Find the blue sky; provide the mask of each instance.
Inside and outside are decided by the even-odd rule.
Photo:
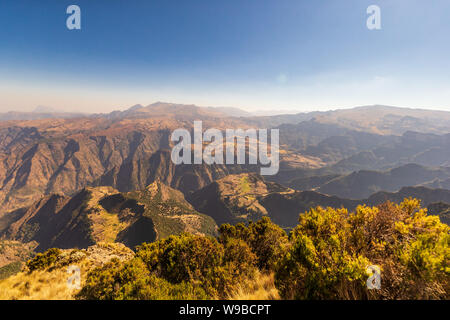
[[[213,106],[234,106],[253,111],[274,110],[310,111],[340,108],[371,104],[382,104],[450,110],[450,1],[444,0],[222,0],[60,0],[47,1],[1,0],[0,8],[0,111],[13,110],[30,111],[39,104],[63,110],[105,112],[135,105],[162,101]],[[382,30],[368,30],[366,26],[366,8],[373,3],[381,7]],[[66,9],[71,3],[81,7],[82,30],[66,29]]]

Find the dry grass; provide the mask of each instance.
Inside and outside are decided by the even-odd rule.
[[[96,243],[103,242],[114,242],[118,234],[128,226],[129,224],[121,222],[117,214],[107,212],[99,203],[100,200],[106,196],[117,193],[118,191],[110,187],[98,187],[94,188],[88,188],[91,193],[91,198],[87,206],[92,209],[88,217],[92,223],[92,236]]]
[[[122,223],[119,219],[118,215],[106,212],[106,210],[99,210],[92,213],[88,216],[92,223],[92,236],[95,242],[114,242],[116,239],[118,234],[129,225],[125,223]]]
[[[44,270],[36,270],[30,273],[25,269],[21,272],[4,280],[0,281],[0,300],[73,300],[75,294],[79,291],[76,289],[70,289],[67,284],[68,278],[72,275],[67,272],[69,265],[75,265],[79,267],[81,272],[81,287],[83,286],[87,274],[93,267],[100,266],[108,262],[114,258],[124,261],[132,258],[134,254],[130,249],[121,244],[101,243],[80,251],[84,256],[78,261],[65,265],[62,260],[67,258],[70,254],[71,250],[63,250],[61,261],[57,262],[56,267]]]
[[[254,280],[239,286],[235,291],[229,298],[229,300],[279,300],[280,298],[278,291],[275,286],[274,281],[274,274],[272,273],[270,274],[258,273]]]
[[[73,300],[77,290],[72,290],[68,287],[67,282],[69,275],[66,268],[61,268],[50,272],[46,270],[38,270],[31,273],[25,272],[21,272],[0,282],[0,300]],[[80,266],[82,275],[86,271],[86,267]],[[83,283],[83,277],[81,277],[82,285]]]
[[[73,300],[75,295],[79,291],[71,289],[67,286],[67,280],[69,276],[66,267],[52,270],[38,270],[31,273],[25,272],[21,272],[11,277],[0,282],[0,300]],[[231,300],[276,300],[280,299],[278,291],[274,286],[274,274],[268,274],[258,273],[253,281],[248,282],[239,286],[229,298]],[[85,280],[85,276],[89,269],[93,267],[92,261],[86,260],[78,264],[81,270],[81,286],[83,286]]]

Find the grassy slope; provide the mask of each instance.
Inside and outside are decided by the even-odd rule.
[[[3,280],[0,280],[0,300],[72,300],[78,291],[77,289],[70,289],[67,282],[70,275],[67,271],[68,266],[75,265],[79,267],[81,271],[81,286],[83,286],[88,271],[96,266],[102,265],[114,258],[124,261],[129,259],[135,255],[130,249],[121,244],[113,244],[101,243],[80,251],[83,257],[78,261],[70,263],[64,262],[64,258],[60,257],[55,267],[48,269],[29,272],[25,269],[18,273]],[[63,250],[66,259],[72,250]]]

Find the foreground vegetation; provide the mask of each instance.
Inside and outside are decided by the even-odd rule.
[[[99,263],[86,263],[90,256],[88,251],[75,251],[68,253],[54,248],[29,260],[24,271],[0,283],[0,298],[21,298],[17,291],[13,297],[8,290],[16,283],[33,279],[40,275],[61,272],[61,283],[66,284],[67,274],[63,275],[63,267],[73,263],[82,265],[82,285],[80,290],[64,291],[77,299],[313,299],[449,299],[450,279],[450,242],[449,227],[439,221],[439,217],[427,215],[426,209],[421,209],[419,200],[407,199],[401,204],[386,203],[377,207],[359,206],[353,213],[346,210],[317,207],[300,215],[298,226],[287,235],[282,229],[266,218],[248,224],[222,225],[217,238],[186,233],[138,246],[134,254],[113,255]],[[366,283],[369,277],[368,266],[376,266],[381,272],[381,289],[368,290]],[[80,260],[72,261],[75,255]]]
[[[306,299],[449,299],[450,269],[449,263],[450,251],[450,242],[449,227],[441,223],[437,216],[428,216],[425,209],[420,209],[420,202],[414,199],[409,199],[398,205],[386,203],[378,207],[359,206],[353,214],[344,209],[340,210],[316,208],[300,216],[299,224],[291,233],[291,247],[279,263],[276,275],[276,283],[281,295],[285,298]],[[367,275],[366,270],[369,265],[377,265],[381,272],[381,290],[368,290],[366,285]]]

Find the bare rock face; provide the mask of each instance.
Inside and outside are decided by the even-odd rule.
[[[173,130],[179,128],[192,129],[193,120],[203,120],[205,124],[219,128],[242,126],[240,120],[230,120],[220,113],[204,108],[159,103],[148,107],[139,106],[126,111],[80,118],[6,121],[0,122],[0,215],[12,210],[30,205],[45,195],[56,193],[70,196],[84,187],[109,185],[123,192],[142,189],[157,179],[186,193],[201,188],[218,177],[222,177],[231,172],[242,172],[240,166],[229,167],[200,165],[192,166],[175,166],[170,159],[170,135]]]
[[[3,210],[14,209],[33,202],[45,194],[58,193],[69,195],[86,186],[92,186],[109,179],[109,184],[122,190],[137,189],[145,184],[148,172],[151,168],[147,164],[151,154],[159,148],[162,139],[167,141],[167,134],[159,132],[149,132],[145,134],[138,132],[125,132],[110,137],[86,134],[66,135],[51,138],[46,134],[29,137],[26,144],[19,137],[0,150],[0,157],[3,161],[0,168],[0,180],[2,184],[0,191],[0,201],[3,205]],[[28,128],[21,128],[15,135],[27,135],[24,131],[35,132]]]

